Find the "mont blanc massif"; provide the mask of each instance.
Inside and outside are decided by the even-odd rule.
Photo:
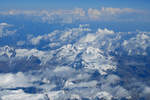
[[[90,0],[87,0],[87,4],[85,3],[86,7],[78,6],[73,8],[61,7],[58,9],[46,9],[40,6],[40,0],[37,0],[37,6],[41,7],[41,9],[34,8],[26,9],[17,5],[17,3],[11,3],[14,6],[3,0],[0,8],[0,100],[150,100],[150,18],[150,9],[142,6],[141,9],[137,7],[135,2],[135,7],[125,6],[115,6],[115,4],[109,5],[109,7],[105,6],[94,7]],[[61,1],[63,6],[70,6],[74,3],[76,4],[74,0],[63,0],[69,5],[67,5]],[[112,0],[92,0],[96,2],[112,2]],[[75,1],[77,2],[81,1],[81,4],[86,1],[80,0]],[[147,5],[145,0],[141,3]],[[114,1],[118,2],[122,0],[114,0]],[[126,2],[134,2],[132,1],[126,0]],[[2,4],[7,4],[7,8]],[[19,2],[18,0],[14,0],[14,2]],[[32,1],[30,6],[34,5]],[[15,5],[17,8],[12,9]],[[25,7],[28,4],[24,3]],[[48,0],[44,0],[46,1],[50,4]],[[148,0],[147,3],[150,3]],[[23,0],[21,1],[27,2]],[[53,2],[55,1],[49,0]],[[136,1],[140,2],[140,0]]]

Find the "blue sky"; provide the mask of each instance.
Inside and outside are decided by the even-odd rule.
[[[85,8],[97,8],[101,7],[105,6],[103,7],[125,8],[129,8],[144,9],[149,10],[150,8],[150,0],[0,0],[0,9],[64,9],[62,8],[67,9],[78,7]]]

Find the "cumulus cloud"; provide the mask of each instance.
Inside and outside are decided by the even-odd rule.
[[[95,96],[95,98],[101,99],[112,100],[113,96],[107,92],[103,91],[102,92],[98,92]]]
[[[15,34],[17,30],[11,30],[7,28],[9,28],[13,26],[14,25],[11,25],[7,23],[0,23],[0,37],[3,37]]]
[[[108,8],[102,7],[101,12],[106,13],[112,15],[124,13],[129,13],[138,12],[138,10],[136,10],[129,8]]]
[[[145,98],[146,100],[150,98],[150,94],[149,96],[150,92],[150,87],[146,86],[145,85],[143,92],[141,93],[141,97]]]
[[[115,32],[113,30],[109,30],[105,28],[106,29],[101,29],[99,27],[95,33],[88,33],[87,35],[82,38],[81,37],[80,43],[86,43],[87,42],[94,43],[94,41],[102,40],[106,37],[110,35],[113,35]]]
[[[25,43],[25,41],[18,41],[17,44],[19,46],[23,46]]]
[[[73,77],[74,73],[75,73],[75,70],[72,68],[66,66],[62,67],[64,66],[61,67],[59,66],[54,69],[54,74],[55,72],[56,76],[68,78],[66,77]],[[69,76],[70,75],[71,75],[73,76]]]
[[[101,14],[101,13],[98,9],[94,9],[90,8],[88,10],[88,14],[89,18],[94,19],[99,19],[99,18]]]
[[[19,90],[14,90],[10,92],[9,90],[7,95],[2,95],[1,98],[3,100],[11,100],[9,99],[14,100],[43,100],[47,99],[46,95],[42,94],[30,94],[23,92],[25,91]]]
[[[5,23],[0,23],[0,26],[9,26],[9,24]]]
[[[150,33],[148,32],[140,32],[133,37],[128,40],[124,40],[124,42],[122,44],[124,48],[128,53],[130,55],[147,55],[147,52],[146,51],[149,47],[148,43],[149,44],[150,43],[149,38],[150,40]]]
[[[102,84],[101,88],[102,88],[103,91],[106,91],[112,95],[114,96],[112,97],[114,97],[123,98],[121,97],[130,98],[131,97],[129,93],[126,89],[119,85],[114,85],[120,82],[120,80],[119,76],[113,75],[112,76],[111,74],[107,76],[106,79],[101,80]]]
[[[55,30],[52,32],[48,34],[40,35],[36,37],[35,37],[30,36],[30,38],[28,38],[28,42],[29,40],[32,45],[38,45],[44,41],[45,41],[50,44],[45,46],[45,47],[49,47],[53,48],[62,46],[62,45],[71,43],[73,41],[78,41],[79,38],[82,37],[83,34],[87,34],[86,33],[91,31],[91,29],[90,29],[88,24],[84,25],[80,24],[82,25],[77,26],[79,27],[74,28],[70,28],[62,30]]]
[[[146,16],[145,14],[149,15],[144,11],[135,9],[127,8],[117,8],[107,7],[103,7],[99,9],[97,8],[89,8],[85,10],[86,9],[80,8],[76,8],[69,10],[65,9],[53,10],[43,10],[39,11],[33,10],[17,10],[1,11],[0,14],[3,15],[7,16],[8,15],[23,15],[30,18],[34,17],[34,19],[37,19],[44,22],[51,23],[72,23],[78,21],[91,21],[95,20],[102,21],[110,21],[115,20],[113,21],[122,20],[126,20],[125,17],[121,17],[121,16],[125,16],[129,17],[133,20],[135,19],[134,15],[142,16]]]
[[[42,39],[42,36],[37,36],[39,37],[33,38],[29,41],[34,45],[38,45],[39,44],[41,39]]]
[[[7,73],[9,74],[0,74],[1,79],[0,80],[1,84],[0,82],[0,87],[3,88],[9,88],[24,87],[28,87],[33,85],[30,83],[30,78],[26,76],[21,72],[20,72],[16,74]],[[34,80],[33,78],[32,80]]]
[[[104,35],[103,34],[105,35],[110,34],[114,34],[114,31],[113,30],[109,30],[105,28],[103,31],[103,29],[99,29],[98,28],[97,33]]]
[[[122,20],[120,19],[124,20],[126,19],[122,19],[121,17],[119,17],[119,19],[118,18],[118,16],[126,16],[131,16],[132,18],[132,14],[141,14],[145,12],[143,11],[137,10],[129,8],[113,8],[109,7],[111,8],[107,7],[109,8],[103,7],[101,9],[97,9],[91,8],[88,9],[88,13],[87,13],[89,21],[90,20],[99,20],[104,21],[105,20],[106,21],[117,20],[117,19],[120,20]]]

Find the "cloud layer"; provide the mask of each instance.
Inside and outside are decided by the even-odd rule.
[[[1,10],[0,15],[4,15],[6,16],[10,15],[11,16],[20,15],[24,15],[26,17],[33,18],[31,17],[36,17],[37,20],[41,20],[42,22],[55,23],[72,23],[78,21],[84,21],[82,22],[89,21],[138,21],[136,20],[142,21],[147,20],[148,22],[148,19],[141,19],[143,18],[147,18],[144,16],[149,16],[149,13],[145,11],[141,10],[134,9],[128,8],[114,8],[110,7],[106,8],[107,7],[103,7],[99,9],[95,8],[91,8],[85,9],[81,8],[77,8],[70,10],[61,9],[57,10],[43,10],[39,11],[33,10],[16,10],[2,11]],[[127,17],[129,18],[126,18]]]

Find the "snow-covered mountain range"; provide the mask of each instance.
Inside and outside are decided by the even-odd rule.
[[[148,100],[150,91],[150,84],[149,80],[150,70],[149,65],[150,67],[149,59],[150,61],[150,32],[143,32],[139,31],[133,32],[115,32],[112,30],[99,28],[95,31],[87,24],[77,27],[60,30],[55,30],[48,34],[33,36],[27,35],[25,40],[17,41],[15,46],[1,46],[0,49],[0,98],[3,100],[57,100],[133,100],[144,99]]]

